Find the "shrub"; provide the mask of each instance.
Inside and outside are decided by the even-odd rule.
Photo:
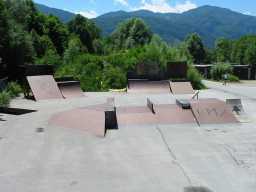
[[[8,106],[11,98],[10,94],[6,91],[2,91],[4,92],[0,92],[0,107],[4,107]]]
[[[202,82],[202,77],[200,73],[199,73],[197,69],[191,66],[190,65],[187,73],[187,78],[191,83],[194,89],[201,90],[199,89],[204,89],[205,87],[205,86]]]
[[[126,76],[124,72],[118,67],[114,67],[110,65],[106,65],[108,66],[105,66],[103,74],[103,80],[102,87],[104,90],[113,89],[121,89],[125,87],[126,87]]]
[[[211,72],[211,76],[214,80],[218,80],[218,81],[223,79],[223,75],[226,74],[232,74],[232,66],[230,64],[222,63],[218,63],[212,67]]]
[[[233,82],[239,82],[240,80],[237,76],[230,74],[228,76],[228,81]]]
[[[22,89],[20,85],[18,83],[14,82],[10,82],[7,87],[6,90],[9,94],[11,98],[19,96],[19,95],[22,91]]]

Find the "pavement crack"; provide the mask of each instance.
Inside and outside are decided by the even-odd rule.
[[[239,161],[240,160],[236,160],[238,159],[236,158],[231,150],[232,148],[229,146],[225,144],[223,145],[225,150],[229,155],[234,162],[235,162],[237,166],[240,166],[241,165]]]
[[[187,180],[190,186],[191,185],[192,187],[192,181],[185,169],[178,160],[175,154],[170,146],[167,141],[161,129],[157,126],[156,125],[156,129],[159,133],[164,144],[167,149],[168,153],[169,153],[173,160],[172,162],[179,168]]]

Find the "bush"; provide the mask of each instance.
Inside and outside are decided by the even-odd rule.
[[[9,105],[11,98],[10,94],[6,91],[2,91],[4,92],[0,92],[0,107],[7,107]]]
[[[228,76],[228,81],[231,82],[239,82],[240,80],[237,76],[230,74]]]
[[[200,73],[199,73],[197,69],[191,66],[190,66],[187,73],[187,78],[191,83],[194,89],[201,90],[199,89],[204,89],[205,87],[205,86],[202,82],[202,77]]]
[[[229,64],[221,63],[217,63],[219,64],[214,65],[211,70],[211,75],[212,79],[213,79],[218,81],[223,79],[223,75],[226,74],[232,74],[232,66]]]
[[[13,98],[19,96],[19,95],[22,91],[22,89],[20,85],[18,83],[14,82],[10,82],[7,87],[6,90],[9,94],[11,98]]]
[[[108,65],[106,66],[105,66],[103,74],[103,81],[102,86],[103,90],[116,89],[121,89],[125,87],[126,87],[126,76],[124,72],[118,67],[113,67],[112,65]]]

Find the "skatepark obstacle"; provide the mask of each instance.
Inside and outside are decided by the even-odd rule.
[[[170,84],[168,80],[161,81],[157,81],[141,80],[129,80],[128,84],[129,84],[127,91],[129,93],[170,93]]]
[[[195,92],[190,82],[170,82],[171,91],[174,95],[183,94],[194,94]]]
[[[191,101],[191,105],[192,111],[199,125],[206,124],[211,124],[230,123],[238,123],[238,121],[232,112],[232,111],[225,102],[222,101],[217,99],[202,99],[198,100],[193,100]]]
[[[27,79],[28,82],[33,94],[36,101],[51,99],[63,99],[63,97],[52,75],[44,75],[42,76],[28,76]]]
[[[242,103],[241,99],[226,99],[226,104],[231,107],[232,111],[236,113],[236,115],[241,115],[245,113]]]
[[[80,82],[78,81],[60,81],[62,82],[57,82],[57,84],[64,98],[70,98],[83,97],[84,95],[82,91],[80,86]]]

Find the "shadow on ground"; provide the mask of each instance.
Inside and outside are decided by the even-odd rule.
[[[213,192],[213,191],[205,187],[186,187],[185,189],[184,187],[184,192]]]

